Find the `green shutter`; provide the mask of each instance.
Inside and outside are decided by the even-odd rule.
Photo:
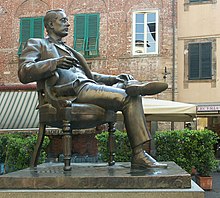
[[[75,49],[84,55],[85,47],[85,43],[86,37],[85,39],[86,31],[86,19],[85,15],[75,15],[74,24],[74,49]]]
[[[36,38],[43,38],[44,36],[44,28],[43,17],[39,17],[41,18],[34,18],[33,21],[33,35],[32,33],[31,37]]]
[[[212,44],[210,43],[201,43],[201,75],[200,73],[201,77],[201,78],[206,79],[210,79],[212,75],[211,64],[212,66]]]
[[[89,51],[89,54],[92,55],[97,55],[98,51],[98,46],[99,30],[99,15],[97,14],[90,14],[92,15],[88,15],[87,19],[88,23],[87,38],[86,47],[86,51]]]
[[[199,44],[197,43],[195,44],[189,44],[189,79],[198,79],[199,77]]]
[[[24,45],[29,38],[30,38],[31,34],[31,22],[29,18],[22,18],[20,21],[20,43],[19,47],[18,54],[21,54],[22,48],[23,50]]]
[[[98,56],[98,52],[99,34],[99,22],[100,18],[99,14],[77,14],[79,15],[75,15],[74,24],[74,49],[75,49],[87,57],[89,57]]]
[[[212,43],[208,42],[209,43],[199,43],[189,44],[189,78],[190,80],[201,79],[211,79],[212,77]]]
[[[23,48],[26,42],[29,38],[43,38],[44,36],[44,32],[43,17],[39,17],[35,18],[21,18],[20,21],[20,44],[19,46],[18,55],[20,55]]]

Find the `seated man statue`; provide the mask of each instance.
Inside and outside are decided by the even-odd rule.
[[[167,89],[167,84],[161,82],[141,83],[133,79],[132,75],[122,74],[117,76],[100,74],[93,72],[91,72],[83,56],[72,48],[63,43],[62,38],[68,35],[69,22],[64,10],[60,9],[56,10],[51,10],[47,12],[44,18],[44,24],[48,34],[48,37],[41,39],[29,39],[26,44],[19,59],[19,69],[18,73],[20,81],[23,83],[27,83],[49,79],[56,79],[53,87],[51,91],[57,97],[64,96],[74,98],[75,102],[80,103],[94,104],[107,110],[122,111],[124,118],[125,125],[132,150],[131,168],[154,168],[167,167],[167,164],[163,164],[158,162],[147,153],[143,148],[143,144],[150,140],[151,136],[147,129],[147,127],[142,105],[142,100],[140,96],[157,94]]]

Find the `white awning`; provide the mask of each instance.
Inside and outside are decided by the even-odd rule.
[[[143,97],[142,100],[143,104],[144,112],[148,121],[168,121],[181,122],[192,121],[193,119],[196,115],[196,105],[192,104],[170,101],[166,100],[150,99],[152,98]]]
[[[0,93],[0,116],[1,114],[0,123],[0,129],[15,129],[34,128],[38,128],[39,123],[38,112],[36,108],[38,101],[37,91],[4,91]],[[152,121],[182,121],[180,122],[188,121],[192,121],[196,114],[196,105],[192,104],[183,103],[164,100],[160,100],[147,98],[143,97],[143,105],[147,120]]]

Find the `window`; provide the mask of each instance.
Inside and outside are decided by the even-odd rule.
[[[74,18],[74,49],[78,51],[86,57],[94,57],[99,55],[99,27],[100,15],[98,14],[76,14]]]
[[[211,0],[190,0],[190,2],[206,2]]]
[[[194,5],[201,5],[204,4],[202,5],[211,4],[216,4],[217,2],[217,0],[184,0],[184,10],[187,11],[189,10],[189,6]]]
[[[18,53],[18,55],[20,55],[23,48],[26,42],[29,38],[43,38],[44,36],[44,28],[43,17],[39,17],[35,18],[21,18],[20,21],[20,39],[19,44],[20,42]]]
[[[134,20],[133,27],[133,54],[137,55],[140,54],[157,54],[158,52],[158,12],[156,11],[151,11],[149,12],[135,12],[133,16],[133,22]]]
[[[188,55],[189,61],[189,80],[193,80],[210,79],[212,78],[212,44],[211,42],[208,42],[204,43],[193,43],[189,44],[188,48],[189,52],[189,57]]]

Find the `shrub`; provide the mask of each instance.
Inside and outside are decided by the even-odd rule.
[[[128,140],[127,133],[123,131],[116,130],[115,135],[115,144],[116,142],[115,149],[115,161],[124,162],[130,161],[131,155],[131,151],[130,144]],[[101,156],[101,160],[104,160],[102,161],[107,162],[109,158],[108,146],[108,138],[109,132],[106,132],[106,131],[96,135],[96,139],[98,140],[98,149],[99,153]]]
[[[0,159],[2,163],[4,163],[5,170],[4,171],[5,173],[14,171],[26,168],[29,166],[32,154],[34,149],[34,145],[36,144],[37,140],[37,135],[29,135],[29,136],[21,134],[7,134],[3,135],[0,135]],[[49,138],[45,136],[45,139],[43,143],[40,155],[39,163],[43,163],[44,162],[46,158],[46,154],[45,150],[49,143]]]
[[[156,152],[157,160],[162,161],[173,161],[176,163],[188,172],[191,173],[192,167],[195,167],[199,174],[204,176],[208,176],[211,172],[217,168],[217,162],[215,158],[214,150],[214,146],[217,142],[218,136],[213,132],[207,129],[203,130],[193,130],[185,129],[183,130],[169,131],[157,132],[155,136],[155,140]]]

